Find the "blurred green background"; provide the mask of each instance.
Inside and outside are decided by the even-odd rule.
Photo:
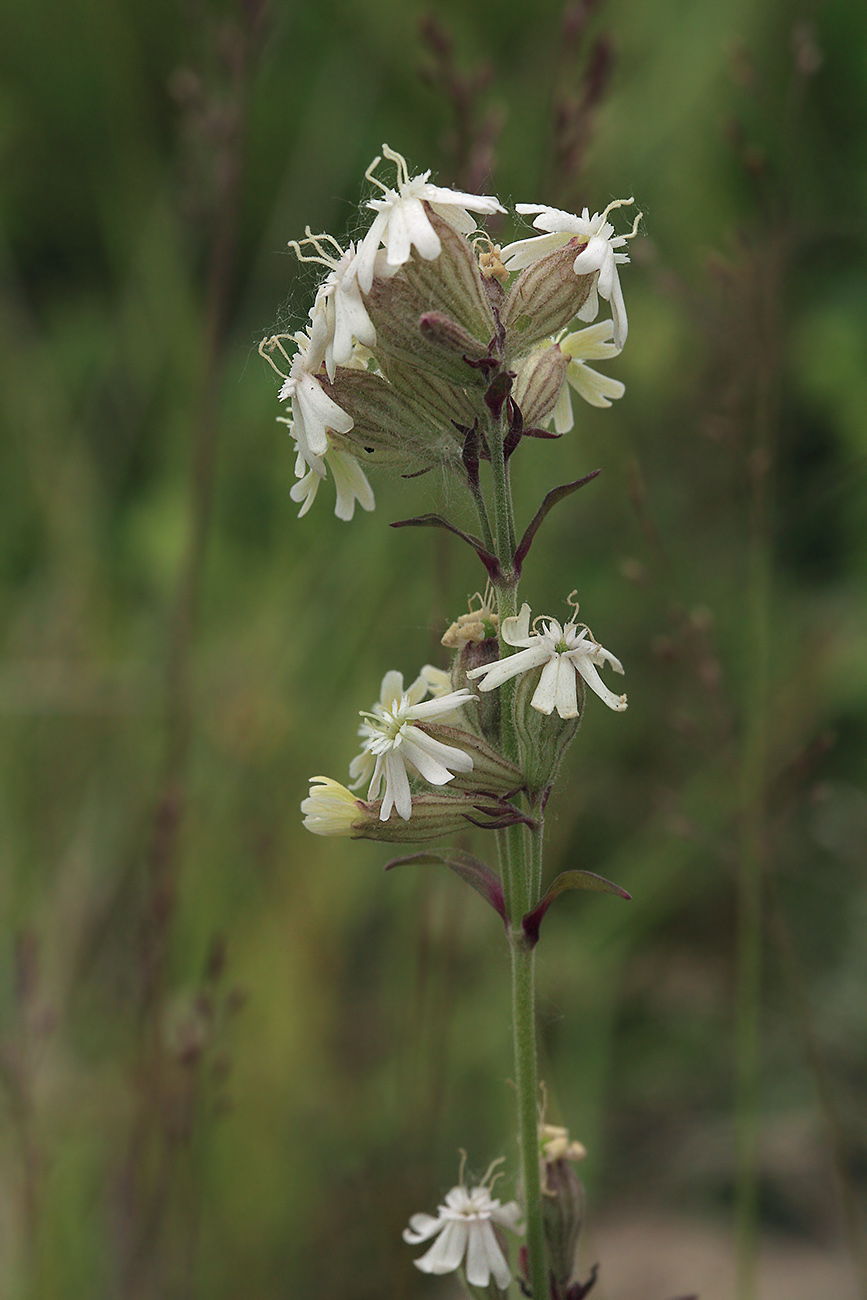
[[[385,669],[444,662],[438,636],[484,579],[470,552],[430,532],[391,532],[388,520],[436,508],[438,483],[375,481],[376,513],[338,522],[329,485],[302,521],[289,499],[294,462],[258,339],[304,318],[315,281],[285,249],[305,228],[355,233],[364,171],[385,140],[440,182],[574,209],[634,193],[646,220],[622,279],[631,320],[627,349],[609,368],[628,388],[612,411],[578,410],[571,435],[520,447],[516,495],[525,522],[547,488],[602,466],[601,478],[551,516],[528,560],[522,594],[558,618],[573,587],[598,638],[624,661],[630,710],[615,717],[593,700],[550,810],[550,869],[581,865],[619,881],[635,901],[568,895],[545,922],[539,972],[541,1054],[550,1112],[588,1146],[589,1231],[581,1269],[601,1259],[600,1300],[715,1294],[689,1244],[708,1227],[732,1258],[738,1131],[759,1133],[758,1228],[763,1249],[838,1267],[833,1292],[804,1268],[788,1280],[787,1298],[864,1295],[862,1203],[867,1165],[867,884],[865,880],[867,259],[865,255],[867,11],[847,0],[606,1],[593,5],[339,3],[4,0],[2,11],[0,254],[0,591],[2,595],[0,853],[3,947],[0,987],[0,1296],[193,1300],[451,1296],[451,1284],[421,1277],[398,1234],[412,1211],[433,1210],[467,1147],[476,1174],[500,1153],[514,1166],[507,952],[497,920],[455,877],[429,866],[382,875],[387,848],[307,836],[297,810],[311,772],[342,776],[355,749],[355,711],[371,704]],[[641,1284],[617,1279],[649,1216],[676,1225],[665,1273],[639,1259]],[[758,1092],[750,1095],[750,1017],[759,1024]]]

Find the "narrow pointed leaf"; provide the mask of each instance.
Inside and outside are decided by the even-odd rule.
[[[486,569],[491,579],[495,584],[501,581],[504,576],[498,559],[487,550],[479,538],[467,533],[453,525],[441,516],[436,514],[427,514],[422,516],[392,522],[390,526],[394,528],[412,527],[440,527],[459,537],[470,545],[476,552]]]
[[[466,852],[459,850],[452,850],[442,853],[422,852],[394,859],[386,864],[385,871],[390,870],[397,866],[407,864],[442,864],[450,868],[487,901],[494,909],[505,923],[507,919],[502,885],[499,876],[485,863]]]
[[[538,942],[541,923],[549,907],[560,894],[572,890],[588,890],[612,894],[627,900],[631,900],[631,895],[619,886],[592,872],[580,870],[572,870],[560,874],[552,883],[544,897],[533,911],[525,915],[522,922],[525,935],[532,947]]]
[[[539,509],[525,531],[515,553],[513,564],[514,573],[519,576],[525,559],[537,531],[544,519],[552,508],[561,500],[573,493],[596,477],[602,470],[596,470],[578,480],[556,487],[547,493]]]

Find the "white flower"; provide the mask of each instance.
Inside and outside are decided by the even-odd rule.
[[[578,717],[577,676],[581,676],[590,688],[612,709],[622,712],[627,706],[626,695],[617,696],[604,685],[596,669],[607,662],[620,674],[624,671],[619,661],[593,639],[588,628],[572,620],[563,627],[553,619],[542,622],[542,632],[529,632],[530,607],[525,602],[518,616],[504,620],[502,634],[506,644],[521,648],[518,653],[471,670],[466,676],[479,680],[479,690],[488,691],[521,674],[542,666],[540,679],[530,706],[549,716],[555,709],[562,719]]]
[[[321,482],[327,477],[327,469],[331,470],[336,490],[335,516],[348,522],[353,518],[356,500],[365,511],[372,511],[375,506],[374,493],[358,460],[350,453],[332,445],[329,440],[328,448],[322,456],[316,456],[309,452],[305,455],[299,446],[295,472],[298,480],[290,491],[292,501],[301,502],[299,518],[306,514],[313,504]],[[293,432],[293,423],[289,420],[282,420],[288,424]]]
[[[371,711],[360,713],[364,720],[358,731],[364,742],[362,752],[351,762],[350,771],[354,789],[370,780],[368,800],[377,799],[384,776],[385,788],[379,819],[387,821],[394,807],[403,820],[410,820],[412,805],[407,767],[413,769],[429,784],[439,786],[451,781],[456,773],[472,771],[474,761],[469,754],[435,739],[413,724],[419,721],[452,721],[453,710],[477,697],[465,689],[423,701],[429,685],[423,675],[404,692],[402,674],[390,671],[383,680],[380,698]]]
[[[546,233],[509,244],[501,250],[501,258],[510,271],[523,269],[560,248],[576,237],[585,244],[574,260],[573,269],[578,276],[599,273],[587,299],[577,314],[581,320],[594,321],[598,311],[598,295],[610,302],[614,327],[614,341],[619,350],[624,346],[628,331],[628,323],[617,267],[630,261],[627,254],[615,251],[635,235],[642,214],[637,215],[630,235],[617,235],[606,217],[613,209],[633,203],[633,198],[613,201],[602,213],[591,214],[585,207],[580,217],[558,209],[536,204],[518,204],[516,210],[522,214],[538,213],[532,225]]]
[[[511,1279],[510,1270],[494,1228],[494,1223],[515,1232],[521,1232],[521,1209],[515,1201],[502,1205],[498,1199],[492,1198],[489,1187],[483,1185],[469,1189],[461,1185],[451,1189],[438,1209],[436,1218],[426,1214],[414,1214],[410,1220],[410,1225],[403,1233],[403,1240],[413,1245],[436,1237],[434,1243],[424,1255],[415,1261],[416,1267],[429,1274],[443,1274],[457,1270],[463,1262],[468,1283],[473,1286],[486,1287],[492,1276],[500,1290],[506,1290]]]
[[[309,795],[301,804],[301,811],[305,814],[303,824],[312,833],[325,836],[350,836],[360,815],[359,801],[347,788],[333,779],[322,776],[311,777]]]
[[[589,360],[606,360],[619,355],[620,350],[612,340],[614,328],[612,320],[606,320],[558,339],[559,350],[570,358],[563,385],[552,413],[555,430],[563,435],[573,427],[574,420],[569,387],[574,388],[585,401],[596,407],[608,407],[625,392],[624,384],[591,368],[585,363]]]
[[[505,211],[495,197],[469,194],[429,184],[430,170],[410,180],[407,164],[404,158],[384,144],[383,156],[396,165],[398,189],[389,188],[372,174],[382,159],[377,157],[366,172],[366,178],[383,191],[383,198],[368,201],[367,206],[376,213],[373,223],[358,248],[356,275],[362,291],[368,294],[372,284],[377,251],[382,245],[386,250],[386,268],[393,271],[410,260],[412,246],[424,260],[434,260],[441,254],[441,242],[424,209],[424,203],[428,203],[437,215],[464,235],[471,233],[477,225],[468,211],[486,214]]]
[[[315,326],[321,316],[325,330],[324,362],[329,379],[333,380],[337,366],[350,366],[354,360],[356,342],[366,348],[373,348],[376,343],[376,332],[367,312],[358,282],[355,244],[351,243],[346,251],[329,234],[314,236],[308,225],[303,241],[288,241],[301,262],[314,262],[329,268],[329,273],[319,286],[310,315]],[[301,252],[303,245],[312,245],[316,251],[315,256]],[[331,250],[324,246],[326,242],[331,245]]]
[[[280,402],[290,401],[293,435],[305,459],[309,459],[308,454],[323,457],[329,446],[327,433],[329,429],[346,434],[353,428],[355,420],[326,394],[317,377],[324,359],[328,338],[325,316],[320,315],[304,330],[288,337],[297,345],[297,353],[290,359],[283,346],[284,336],[275,336],[260,346],[260,353],[267,359],[284,381],[277,398]],[[270,354],[277,348],[289,363],[289,376],[278,369]]]

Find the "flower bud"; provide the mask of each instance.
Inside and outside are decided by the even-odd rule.
[[[574,1271],[579,1238],[585,1211],[585,1192],[581,1182],[570,1163],[584,1158],[586,1151],[579,1142],[570,1142],[567,1129],[541,1124],[539,1132],[540,1142],[540,1177],[542,1196],[542,1216],[549,1268],[557,1289],[556,1294],[566,1293]]]
[[[572,266],[584,241],[577,237],[522,270],[513,283],[502,310],[501,319],[506,331],[506,355],[510,362],[515,358],[524,355],[540,342],[569,325],[587,299],[596,279],[596,272],[577,276]]]
[[[470,241],[431,211],[428,215],[443,247],[439,256],[433,260],[415,259],[406,263],[397,274],[375,277],[364,303],[377,334],[376,355],[388,376],[393,360],[417,371],[420,366],[460,386],[478,387],[484,383],[484,374],[468,365],[465,356],[474,361],[485,356],[495,332],[494,319]]]
[[[490,823],[494,828],[520,820],[520,814],[502,798],[481,793],[426,793],[412,796],[411,817],[406,821],[394,810],[386,821],[379,820],[383,800],[364,801],[355,797],[349,789],[331,778],[319,776],[312,778],[308,797],[301,802],[305,828],[316,834],[331,837],[367,838],[392,843],[417,843],[467,829],[468,821],[483,828]]]
[[[496,633],[497,614],[489,615],[493,623],[481,621],[482,610],[463,616],[447,630],[442,644],[460,648],[453,661],[452,676],[453,689],[467,688],[477,690],[475,684],[469,680],[468,673],[473,669],[495,661],[499,656],[499,644]],[[499,693],[479,693],[479,708],[465,720],[481,736],[496,741],[500,734],[501,707]],[[468,620],[464,627],[459,626],[463,618]],[[472,635],[476,630],[480,635],[478,640]]]
[[[544,425],[553,411],[565,380],[570,358],[564,354],[556,343],[550,342],[532,351],[517,367],[512,396],[521,411],[525,427]]]
[[[513,714],[523,756],[524,776],[528,791],[538,792],[551,786],[555,780],[563,756],[577,734],[583,714],[585,693],[583,680],[576,674],[578,715],[564,720],[556,713],[547,716],[530,705],[541,677],[542,668],[536,668],[517,677],[513,701]]]

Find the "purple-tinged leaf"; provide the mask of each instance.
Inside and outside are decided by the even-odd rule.
[[[557,876],[540,902],[534,910],[523,917],[522,924],[525,935],[532,947],[538,942],[541,923],[548,909],[557,897],[564,892],[574,890],[588,890],[612,894],[627,900],[631,900],[631,895],[619,886],[592,872],[580,870],[570,870]]]
[[[419,865],[437,863],[447,866],[465,881],[491,905],[505,923],[507,919],[502,884],[498,875],[485,863],[466,852],[459,850],[450,850],[442,853],[422,852],[394,859],[386,864],[385,871],[390,870],[399,865],[412,864]]]
[[[414,527],[441,527],[462,539],[472,547],[485,567],[492,582],[496,585],[503,581],[504,576],[498,559],[487,550],[480,539],[458,528],[438,514],[427,514],[393,522],[389,525],[393,528]]]
[[[486,405],[495,419],[500,419],[503,406],[510,396],[515,374],[507,371],[499,371],[492,379],[484,395]]]
[[[563,435],[555,430],[544,428],[537,426],[532,426],[523,428],[523,437],[532,437],[537,439],[554,440],[560,439]]]
[[[511,396],[508,400],[509,430],[503,442],[504,459],[507,462],[519,444],[524,432],[523,417],[520,409]]]
[[[513,570],[516,576],[520,576],[522,566],[537,531],[543,521],[553,506],[598,476],[601,470],[596,470],[578,480],[556,487],[547,493],[539,509],[525,531],[515,553],[513,564]]]

